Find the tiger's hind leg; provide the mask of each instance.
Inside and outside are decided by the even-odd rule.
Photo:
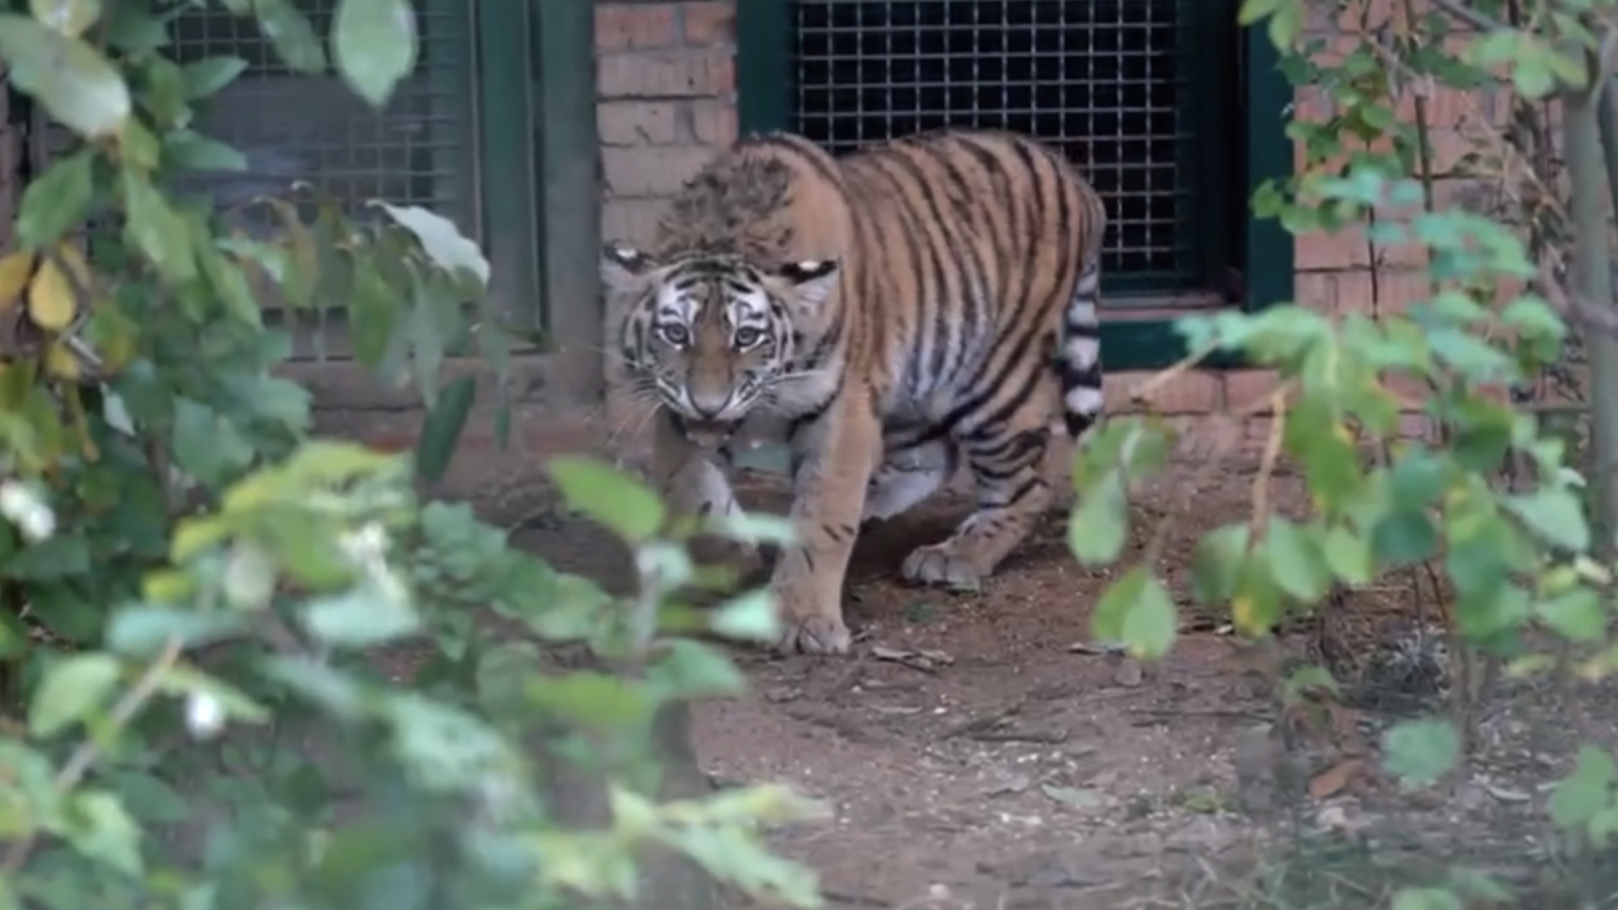
[[[906,581],[970,591],[979,589],[1000,563],[1029,535],[1052,501],[1053,493],[1042,475],[1050,434],[1048,411],[1028,408],[1001,425],[981,427],[963,434],[958,442],[975,479],[977,506],[947,540],[915,549],[903,562],[902,574]]]
[[[932,495],[946,484],[960,463],[960,452],[950,440],[938,439],[885,452],[883,461],[869,481],[861,523],[892,518],[909,510]]]

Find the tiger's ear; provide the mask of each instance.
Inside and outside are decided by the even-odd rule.
[[[644,289],[651,274],[657,266],[650,256],[628,245],[610,240],[603,248],[600,264],[600,276],[604,288],[611,293],[623,295],[634,294]]]
[[[817,309],[826,302],[838,283],[840,263],[836,258],[805,260],[783,264],[775,270],[776,277],[787,286],[789,292],[804,306],[811,309]]]

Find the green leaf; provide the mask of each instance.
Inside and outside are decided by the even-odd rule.
[[[1096,566],[1108,564],[1117,559],[1126,543],[1129,517],[1127,496],[1123,477],[1113,471],[1080,492],[1078,505],[1071,516],[1068,529],[1068,546],[1081,565]]]
[[[1140,658],[1157,658],[1167,653],[1174,643],[1177,633],[1177,614],[1171,597],[1161,581],[1144,566],[1134,566],[1109,588],[1096,606],[1092,619],[1092,633],[1097,639],[1123,642],[1133,656]]]
[[[201,172],[240,172],[248,170],[249,162],[245,155],[227,143],[187,130],[169,132],[164,139],[164,161],[170,167],[178,170]]]
[[[631,544],[649,542],[662,528],[666,518],[666,509],[660,497],[650,488],[632,476],[594,460],[578,456],[557,456],[549,462],[548,471],[570,508],[580,512]]]
[[[172,669],[161,679],[158,689],[163,693],[178,696],[205,696],[215,702],[227,717],[240,722],[261,723],[270,719],[269,710],[239,689],[215,677],[183,664]]]
[[[776,640],[780,633],[780,625],[774,597],[768,590],[761,589],[738,596],[728,601],[712,612],[709,626],[715,633],[737,639],[768,643]]]
[[[1528,495],[1503,497],[1504,505],[1531,529],[1552,544],[1577,552],[1584,552],[1590,545],[1590,532],[1581,504],[1572,490],[1565,488],[1542,488]]]
[[[1541,621],[1565,638],[1572,641],[1593,643],[1605,641],[1609,619],[1608,611],[1600,595],[1592,589],[1580,588],[1539,603],[1536,611]]]
[[[1193,594],[1199,602],[1208,605],[1221,604],[1232,596],[1247,552],[1250,529],[1245,521],[1224,526],[1208,533],[1198,542],[1193,552],[1191,564]]]
[[[1283,52],[1291,50],[1302,27],[1302,14],[1301,5],[1293,0],[1286,0],[1274,13],[1269,20],[1267,29],[1269,38],[1274,46]]]
[[[1399,723],[1387,731],[1382,738],[1383,762],[1387,770],[1399,778],[1405,787],[1425,787],[1436,783],[1455,766],[1460,754],[1460,740],[1452,724],[1437,719],[1427,719]]]
[[[1420,888],[1409,887],[1399,890],[1394,896],[1391,910],[1465,910],[1466,905],[1459,895],[1445,888],[1429,887]]]
[[[83,856],[100,862],[125,875],[139,875],[143,869],[141,854],[141,831],[117,796],[103,791],[78,791],[69,800],[69,823],[64,834],[69,844]]]
[[[398,306],[396,302],[397,294],[384,278],[372,257],[358,256],[353,265],[352,286],[347,305],[355,357],[365,366],[372,369],[379,367],[387,352],[397,319]]]
[[[1265,549],[1270,558],[1270,568],[1279,587],[1288,594],[1304,603],[1314,603],[1325,595],[1331,584],[1331,574],[1320,548],[1307,530],[1277,516],[1270,519],[1264,540]]]
[[[1245,27],[1260,21],[1273,14],[1283,4],[1291,0],[1243,0],[1239,9],[1238,23]]]
[[[420,619],[400,592],[390,592],[373,585],[363,585],[353,590],[336,596],[314,599],[303,610],[303,624],[312,636],[329,646],[364,648],[394,640],[413,633],[420,628]]]
[[[151,16],[149,8],[132,6],[128,4],[118,3],[113,5],[102,25],[102,33],[110,46],[129,52],[133,55],[148,54],[170,45],[167,19]]]
[[[214,95],[238,78],[249,67],[246,59],[234,56],[215,56],[192,62],[182,67],[181,73],[186,99],[194,101]]]
[[[102,653],[84,653],[58,659],[48,667],[32,699],[29,714],[29,729],[34,737],[44,738],[53,736],[97,710],[118,684],[122,676],[122,664],[113,656]]]
[[[753,544],[790,545],[797,540],[796,528],[789,518],[762,514],[741,512],[712,520],[708,526],[713,532],[734,541]]]
[[[448,339],[440,318],[442,301],[436,298],[429,280],[417,283],[412,289],[410,320],[408,330],[416,385],[425,406],[430,409],[436,406],[438,391],[438,372],[442,364]]]
[[[196,278],[197,266],[191,242],[191,228],[184,218],[174,209],[155,186],[133,169],[123,171],[123,202],[127,216],[125,231],[131,243],[139,249],[165,279],[176,284],[182,284]]]
[[[647,683],[664,698],[692,699],[739,694],[745,690],[745,680],[723,651],[698,642],[682,639],[670,639],[659,644],[657,654],[646,673]]]
[[[120,769],[114,769],[102,772],[106,783],[116,790],[131,815],[141,821],[158,824],[169,824],[181,822],[189,818],[191,814],[189,803],[171,784],[151,773]]]
[[[139,605],[121,609],[112,616],[106,632],[107,647],[118,653],[134,656],[148,656],[156,653],[169,641],[173,640],[188,648],[209,644],[234,636],[245,629],[244,616],[237,613],[203,613],[166,607]]]
[[[6,60],[10,85],[35,99],[52,117],[82,137],[94,139],[117,135],[131,116],[132,104],[130,92],[117,68],[89,43],[62,34],[27,16],[0,13],[0,59]]]
[[[309,75],[318,75],[325,71],[327,63],[321,40],[307,16],[290,0],[251,0],[253,12],[259,21],[261,33],[268,38],[282,60],[294,71]]]
[[[1344,525],[1335,525],[1328,530],[1324,543],[1323,552],[1326,561],[1339,580],[1350,585],[1363,585],[1371,580],[1373,568],[1370,542]]]
[[[490,276],[490,264],[475,242],[464,236],[451,221],[427,209],[413,206],[396,206],[374,199],[370,204],[380,208],[396,223],[414,235],[426,255],[440,268],[451,274],[467,273],[474,277],[480,286],[486,286]]]
[[[648,723],[657,704],[642,688],[626,677],[596,671],[580,670],[561,676],[539,676],[531,674],[526,689],[529,704],[560,721],[593,730],[634,729]]]
[[[1438,537],[1432,519],[1424,512],[1411,509],[1399,508],[1385,515],[1373,526],[1370,541],[1377,565],[1383,567],[1413,564],[1429,558],[1437,551]]]
[[[452,380],[441,390],[437,401],[424,420],[418,437],[415,458],[417,472],[426,483],[435,484],[442,478],[453,457],[470,414],[476,395],[476,375],[466,374]]]
[[[98,21],[102,14],[102,0],[30,0],[29,7],[35,19],[64,35],[77,38]]]
[[[1614,787],[1618,785],[1618,766],[1607,751],[1597,746],[1586,744],[1579,748],[1575,768],[1570,775],[1557,783],[1551,794],[1549,807],[1553,822],[1567,830],[1586,825],[1614,803]]]
[[[186,398],[179,398],[174,401],[175,414],[171,442],[176,466],[205,485],[212,487],[224,484],[250,465],[255,455],[253,447],[232,422],[213,409]]]
[[[352,89],[374,107],[383,107],[392,96],[398,83],[414,70],[418,48],[418,38],[413,8],[407,0],[340,0],[334,19],[331,38],[337,68]]]
[[[81,577],[90,571],[91,560],[88,542],[82,537],[63,532],[38,542],[24,545],[5,562],[4,575],[11,580],[52,581]]]
[[[37,250],[53,244],[81,222],[89,212],[94,192],[93,167],[96,152],[94,148],[85,147],[50,164],[43,173],[28,183],[20,204],[16,229],[20,241],[28,249]]]

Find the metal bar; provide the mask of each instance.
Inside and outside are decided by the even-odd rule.
[[[497,0],[475,0],[477,35],[476,73],[480,87],[476,107],[479,183],[484,189],[481,201],[484,248],[492,266],[489,294],[496,311],[515,324],[536,327],[544,326],[549,302],[539,294],[536,159],[534,125],[544,120],[531,86],[531,17],[534,4]]]
[[[1246,193],[1237,203],[1245,216],[1244,247],[1242,251],[1247,309],[1258,309],[1294,298],[1295,243],[1278,218],[1261,219],[1250,216],[1251,195],[1268,179],[1285,179],[1293,171],[1293,147],[1285,132],[1286,117],[1293,100],[1292,86],[1279,69],[1279,55],[1262,27],[1248,27],[1242,37],[1243,64],[1241,71],[1245,85]]]
[[[550,398],[566,406],[588,405],[600,399],[604,378],[601,352],[604,314],[597,265],[601,251],[599,150],[595,114],[594,10],[592,0],[535,0],[532,7],[537,24],[539,109],[543,213],[541,240],[543,268],[541,288],[546,304],[547,327],[554,344],[554,366],[550,374]]]

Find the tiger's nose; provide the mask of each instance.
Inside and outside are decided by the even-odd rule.
[[[706,395],[692,394],[690,402],[692,409],[696,416],[701,419],[715,419],[725,411],[730,401],[729,392],[717,395]]]

